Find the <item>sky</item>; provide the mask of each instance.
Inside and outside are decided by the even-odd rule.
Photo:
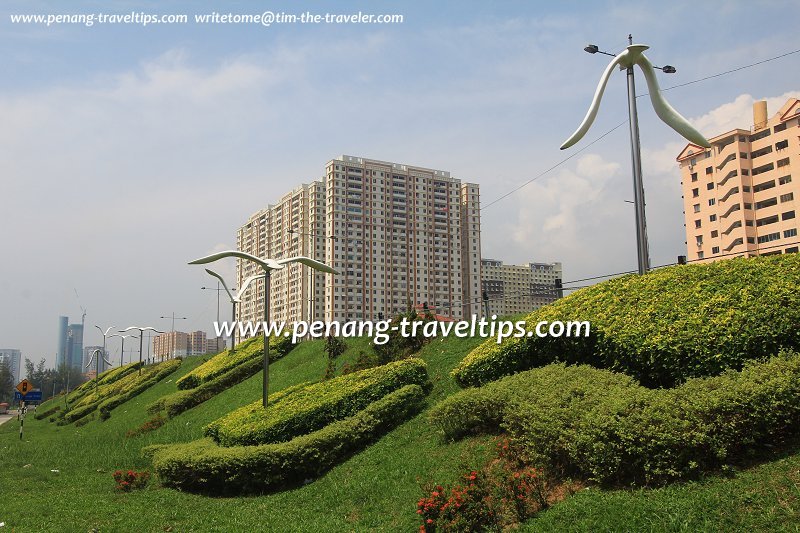
[[[595,1],[281,2],[11,1],[0,4],[0,273],[0,347],[21,349],[24,357],[54,365],[60,314],[79,324],[82,306],[87,312],[84,345],[103,344],[96,326],[153,326],[169,331],[172,322],[159,317],[177,314],[176,329],[211,331],[217,312],[216,292],[200,289],[214,284],[201,268],[186,265],[189,260],[236,246],[236,230],[248,217],[299,184],[321,178],[328,160],[347,154],[450,171],[452,176],[481,186],[483,256],[514,263],[561,261],[565,282],[637,268],[629,139],[625,75],[617,72],[610,80],[595,124],[580,144],[561,152],[558,147],[579,126],[609,57],[584,53],[588,42],[614,54],[625,48],[629,32],[655,65],[675,65],[676,74],[658,74],[663,89],[713,76],[663,93],[670,103],[707,137],[752,124],[752,101],[767,98],[771,117],[790,96],[800,97],[800,52],[740,69],[800,49],[796,26],[800,10],[797,0],[702,2]],[[657,118],[646,96],[638,99],[649,242],[653,265],[672,263],[686,251],[677,155],[687,142]],[[279,14],[392,14],[404,17],[396,24],[199,24],[193,16],[213,13],[258,14],[268,11]],[[72,15],[87,14],[188,14],[187,24],[29,24],[11,22],[16,14]],[[235,264],[218,264],[218,270],[232,280]],[[637,74],[638,94],[647,92],[643,77]],[[116,361],[119,338],[108,345]],[[494,201],[533,179],[513,195]]]

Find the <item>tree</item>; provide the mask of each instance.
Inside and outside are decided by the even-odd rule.
[[[341,339],[330,334],[326,339],[325,348],[328,360],[324,379],[327,380],[333,378],[335,374],[335,359],[343,353],[347,348],[346,343]]]
[[[11,403],[13,399],[13,392],[15,384],[13,376],[8,362],[4,360],[5,361],[0,362],[0,403]]]

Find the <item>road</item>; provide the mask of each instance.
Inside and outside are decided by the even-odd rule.
[[[0,425],[1,425],[8,420],[10,420],[16,418],[16,412],[9,411],[9,414],[5,415],[0,415]]]

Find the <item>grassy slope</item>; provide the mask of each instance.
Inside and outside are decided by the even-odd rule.
[[[0,521],[18,531],[59,531],[116,530],[160,531],[171,526],[174,531],[242,530],[345,531],[359,530],[410,531],[419,528],[414,505],[421,495],[420,484],[429,481],[448,483],[483,460],[491,450],[487,439],[474,439],[444,446],[423,413],[312,484],[289,491],[250,498],[207,498],[152,486],[144,491],[116,495],[110,473],[117,468],[149,469],[148,461],[139,456],[139,448],[150,443],[184,441],[200,437],[203,425],[237,407],[260,397],[260,375],[247,380],[202,405],[178,416],[157,431],[129,440],[123,435],[149,418],[143,408],[157,397],[175,390],[174,381],[202,361],[191,357],[176,374],[114,411],[108,422],[93,421],[83,427],[59,426],[27,418],[25,443],[19,443],[15,420],[0,426]],[[524,525],[531,531],[588,530],[796,530],[800,521],[800,453],[750,469],[731,479],[719,478],[652,491],[583,491]],[[271,367],[272,391],[323,375],[325,364],[321,340],[303,344]],[[447,373],[478,341],[453,339],[433,342],[422,351],[434,383],[431,404],[458,389]],[[338,364],[355,358],[359,349],[367,349],[366,341],[350,341],[351,346]]]
[[[153,487],[129,494],[115,494],[111,474],[115,469],[149,469],[148,461],[139,457],[139,448],[150,443],[185,441],[200,437],[202,426],[236,407],[257,399],[260,393],[260,374],[170,421],[158,430],[130,440],[123,434],[148,419],[143,407],[158,397],[175,390],[175,380],[201,362],[191,357],[175,375],[115,410],[107,422],[94,421],[81,428],[70,426],[57,427],[44,421],[26,420],[26,442],[19,444],[16,423],[0,425],[0,452],[5,456],[0,471],[0,520],[19,531],[99,530],[133,530],[156,531],[171,526],[176,530],[255,529],[314,531],[366,529],[395,530],[416,529],[415,503],[421,494],[419,484],[430,479],[449,481],[482,461],[485,438],[442,446],[423,413],[315,482],[297,489],[260,497],[216,499]],[[271,367],[272,390],[319,377],[324,373],[325,361],[321,341],[305,343]],[[433,402],[458,389],[447,373],[479,341],[450,339],[427,346],[424,353],[434,385]],[[359,349],[368,347],[364,341],[354,342],[339,364],[355,358]],[[50,469],[60,469],[60,474],[51,473]],[[17,498],[20,492],[28,496],[24,499]]]

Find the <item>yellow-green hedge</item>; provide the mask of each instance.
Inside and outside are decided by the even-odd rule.
[[[208,438],[186,444],[168,445],[157,445],[143,449],[144,455],[152,455],[153,467],[164,485],[188,491],[216,494],[247,494],[296,485],[316,478],[362,449],[388,431],[420,411],[424,404],[426,394],[419,385],[408,385],[389,394],[355,414],[311,433],[297,437],[289,441],[255,446],[221,447]]]
[[[393,391],[410,384],[427,386],[428,378],[425,361],[415,358],[411,358],[341,376],[330,380],[295,388],[290,392],[273,398],[264,410],[261,400],[239,408],[205,427],[205,434],[223,446],[252,445],[285,441],[321,428],[335,421],[351,416],[368,405]]]
[[[628,374],[648,387],[673,386],[689,378],[716,375],[729,368],[739,369],[749,360],[767,357],[781,349],[800,346],[800,254],[726,260],[713,263],[663,268],[643,276],[631,275],[604,282],[578,291],[529,315],[526,320],[530,331],[541,321],[590,321],[592,334],[587,338],[531,338],[508,339],[499,345],[490,339],[470,353],[451,373],[461,386],[475,386],[524,370],[553,362],[584,363]]]

